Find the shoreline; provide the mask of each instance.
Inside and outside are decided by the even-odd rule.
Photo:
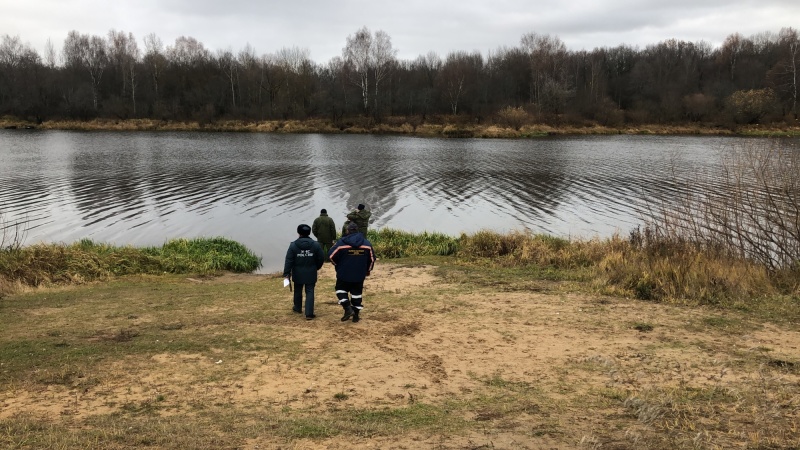
[[[17,130],[120,131],[174,131],[245,132],[299,134],[351,134],[404,135],[421,137],[470,138],[534,138],[552,136],[598,135],[673,135],[767,137],[800,137],[800,126],[779,127],[752,125],[728,128],[697,124],[663,125],[654,124],[620,127],[611,127],[599,125],[553,127],[545,124],[527,124],[516,129],[493,124],[421,123],[416,118],[387,118],[386,123],[372,124],[344,123],[338,126],[326,120],[312,119],[301,121],[292,120],[282,121],[255,121],[225,120],[206,123],[194,121],[172,121],[145,119],[96,119],[85,121],[45,121],[40,124],[6,117],[0,119],[0,129]]]

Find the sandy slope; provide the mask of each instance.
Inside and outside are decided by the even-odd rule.
[[[116,410],[120,403],[142,400],[158,392],[170,399],[214,402],[222,398],[240,407],[274,406],[327,411],[345,407],[372,408],[395,407],[417,403],[439,404],[484,393],[495,382],[529,387],[537,392],[524,404],[504,414],[497,404],[487,409],[476,403],[465,418],[478,424],[465,434],[432,433],[364,438],[344,436],[321,440],[288,441],[266,436],[249,441],[245,448],[374,448],[379,449],[454,448],[638,448],[660,430],[622,399],[611,401],[597,393],[620,392],[629,397],[655,388],[720,386],[735,390],[759,381],[760,375],[740,359],[768,348],[771,360],[800,360],[800,331],[766,326],[742,336],[715,329],[695,330],[698,315],[717,313],[616,298],[534,292],[495,292],[487,288],[468,291],[447,288],[429,267],[405,267],[381,263],[366,284],[365,307],[361,323],[340,323],[341,308],[334,302],[332,292],[318,288],[317,319],[310,322],[290,313],[288,298],[281,326],[286,339],[300,341],[305,351],[298,361],[256,353],[245,361],[228,362],[223,348],[212,354],[158,354],[145,366],[129,367],[122,360],[104,376],[102,385],[82,393],[57,384],[37,391],[2,392],[0,420],[24,411],[56,419],[69,415],[71,421]],[[262,283],[271,286],[280,280],[266,276],[228,275],[204,283]],[[206,381],[205,373],[227,365],[238,374],[233,382]],[[706,442],[747,443],[749,438],[732,430],[727,438],[708,436]],[[800,386],[797,371],[781,373],[776,386]],[[320,286],[332,284],[333,270],[326,265]],[[635,324],[654,324],[651,332],[637,331]],[[798,411],[782,411],[798,424]],[[732,411],[730,420],[738,420],[744,412]]]

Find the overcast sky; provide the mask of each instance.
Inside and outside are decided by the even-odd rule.
[[[411,60],[432,51],[444,58],[451,51],[478,51],[485,55],[501,47],[517,47],[523,34],[533,32],[558,36],[571,51],[624,44],[642,48],[672,38],[693,42],[705,41],[717,48],[728,35],[738,32],[747,37],[766,31],[777,33],[784,27],[800,28],[800,0],[587,0],[558,2],[551,0],[374,0],[370,1],[332,0],[0,0],[0,35],[18,36],[41,54],[49,38],[59,54],[68,31],[106,37],[110,29],[133,33],[142,49],[144,35],[155,33],[168,47],[180,36],[194,37],[212,52],[229,49],[237,52],[249,44],[261,55],[292,47],[308,50],[312,60],[322,64],[341,54],[347,37],[366,25],[371,31],[383,30],[389,35],[400,59]]]

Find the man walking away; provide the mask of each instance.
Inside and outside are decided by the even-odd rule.
[[[351,316],[353,322],[358,322],[360,318],[360,313],[363,308],[363,287],[365,278],[369,276],[374,267],[375,257],[371,243],[364,236],[354,222],[348,225],[348,234],[339,239],[330,252],[330,259],[336,270],[336,280],[335,289],[339,304],[344,308],[344,314],[341,320],[346,322]]]
[[[322,249],[319,243],[310,238],[311,228],[306,224],[302,224],[297,227],[298,239],[291,243],[286,254],[283,275],[285,279],[294,281],[293,303],[293,312],[302,313],[302,293],[305,289],[305,315],[307,320],[315,319],[314,308],[314,290],[317,279],[317,271],[324,265],[324,258]]]
[[[371,211],[367,209],[364,204],[358,204],[357,208],[353,211],[347,214],[347,219],[354,223],[358,226],[358,230],[366,237],[367,235],[369,220],[371,216]]]
[[[336,241],[337,232],[335,224],[332,218],[328,216],[326,209],[321,209],[320,216],[316,218],[312,224],[312,233],[315,236],[323,251],[324,257],[326,262],[329,262],[328,253],[332,246]]]

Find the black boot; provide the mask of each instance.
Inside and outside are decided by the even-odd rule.
[[[353,308],[354,312],[353,311],[352,322],[355,322],[353,323],[359,322],[360,318],[359,317],[360,310],[356,308]]]
[[[348,301],[347,303],[346,303],[342,305],[344,309],[344,314],[342,318],[341,317],[341,321],[346,321],[351,318],[350,317],[354,315],[354,311],[352,307],[350,305]]]

